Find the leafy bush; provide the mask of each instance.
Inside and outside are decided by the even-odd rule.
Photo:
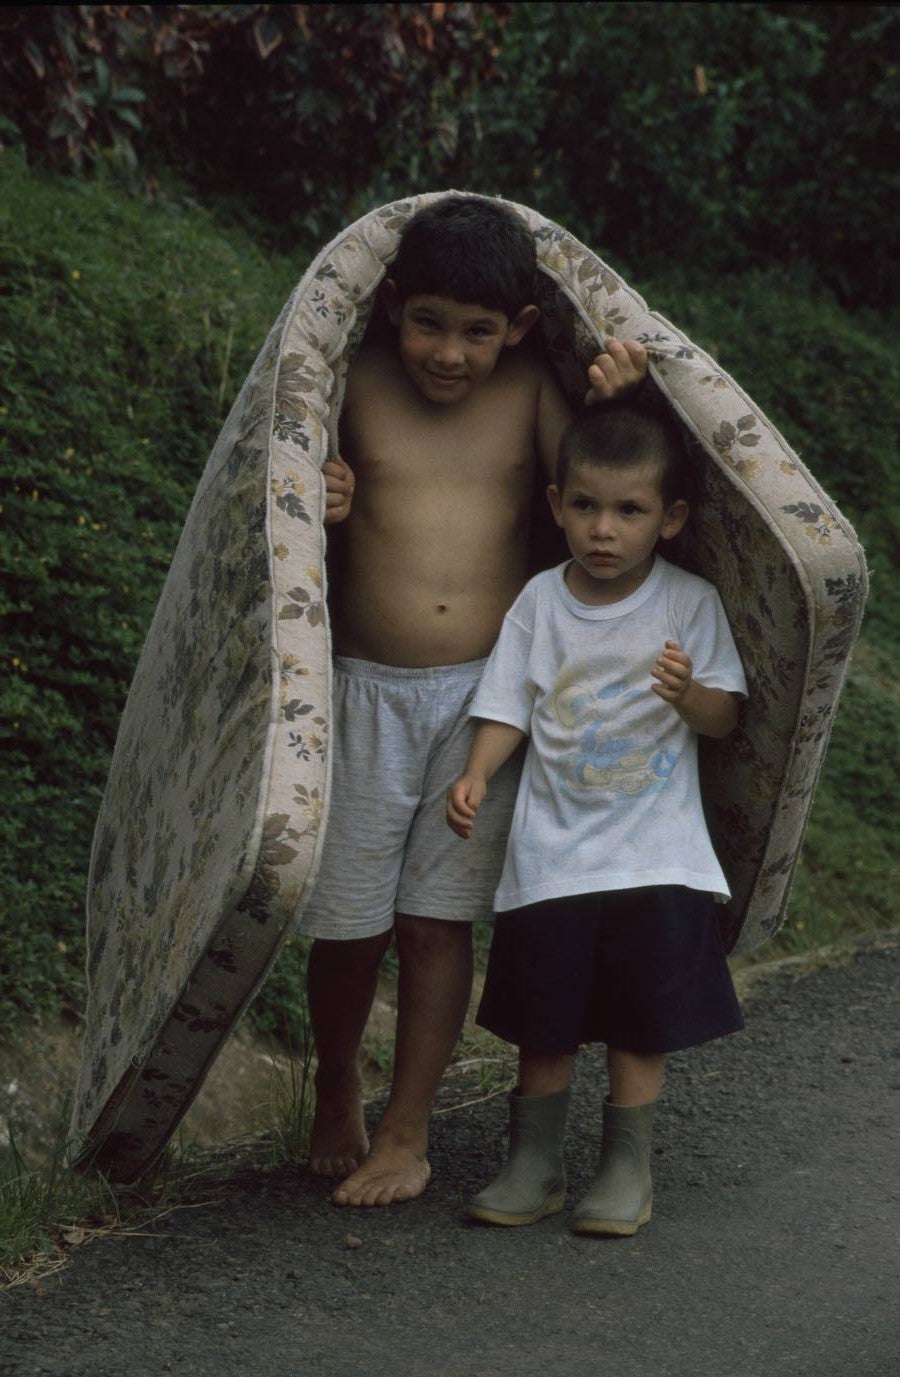
[[[831,293],[779,268],[708,280],[699,286],[696,272],[675,268],[638,286],[656,309],[676,322],[747,388],[855,526],[867,553],[873,583],[865,626],[877,657],[894,655],[900,636],[900,589],[895,576],[900,545],[900,477],[896,457],[896,437],[900,420],[900,376],[896,319],[889,314],[863,310],[852,313],[842,308]]]
[[[728,273],[771,262],[806,263],[850,305],[880,302],[892,273],[891,240],[880,211],[896,201],[900,84],[896,81],[900,10],[886,5],[625,3],[20,6],[0,11],[0,141],[23,144],[31,159],[84,169],[108,163],[152,186],[167,168],[189,177],[207,201],[214,195],[267,216],[271,234],[322,239],[372,204],[452,184],[501,193],[535,205],[623,264],[646,273],[677,260]]]
[[[81,1002],[83,895],[92,828],[125,695],[194,488],[225,411],[297,275],[287,261],[271,262],[237,230],[225,239],[201,211],[150,209],[101,187],[35,177],[7,159],[0,167],[0,358],[0,504],[0,559],[5,636],[0,669],[5,806],[0,827],[4,866],[0,899],[0,1026],[15,1008],[45,1009],[56,996]]]
[[[879,5],[756,4],[526,4],[515,8],[498,61],[500,79],[482,90],[479,107],[482,135],[470,166],[480,180],[509,187],[556,219],[563,218],[591,245],[603,246],[631,268],[645,273],[674,262],[703,263],[707,272],[740,272],[755,264],[812,262],[818,274],[850,303],[882,301],[891,270],[891,237],[877,208],[891,205],[899,188],[894,148],[900,123],[896,61],[900,11]]]
[[[153,5],[12,7],[0,19],[0,68],[6,79],[0,99],[0,138],[26,146],[30,157],[81,172],[105,161],[131,174],[141,162],[150,179],[163,168],[176,167],[209,196],[221,193],[250,202],[277,220],[324,238],[347,220],[350,207],[378,195],[385,200],[427,184],[455,153],[461,112],[470,107],[478,84],[490,76],[507,4],[249,4],[245,5]]]

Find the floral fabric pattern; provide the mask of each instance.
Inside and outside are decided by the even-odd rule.
[[[374,296],[408,218],[436,193],[383,206],[350,226],[315,259],[276,322],[230,412],[200,480],[126,703],[96,830],[88,891],[88,1002],[84,1048],[72,1126],[73,1156],[78,1166],[96,1162],[118,1179],[134,1179],[156,1159],[196,1093],[217,1052],[274,963],[314,884],[329,805],[331,657],[325,590],[322,465],[334,451],[346,370],[365,331]],[[565,389],[576,403],[584,393],[584,367],[609,333],[645,341],[656,386],[693,436],[703,485],[693,524],[697,569],[720,589],[751,687],[739,730],[724,742],[704,742],[703,769],[711,832],[734,895],[722,916],[728,948],[746,951],[774,934],[781,922],[848,658],[858,630],[867,588],[864,558],[852,530],[771,424],[734,381],[561,227],[519,205],[536,239],[544,340]]]

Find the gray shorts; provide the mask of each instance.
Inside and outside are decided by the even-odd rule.
[[[444,820],[447,789],[462,772],[475,728],[468,713],[485,661],[422,669],[394,667],[338,656],[334,674],[332,783],[329,816],[317,884],[298,926],[301,933],[318,938],[344,940],[372,937],[392,928],[395,913],[465,922],[492,917],[494,891],[499,882],[521,765],[520,751],[493,778],[470,841],[457,837]]]

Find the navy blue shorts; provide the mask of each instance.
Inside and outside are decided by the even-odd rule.
[[[582,1043],[600,1041],[615,1049],[646,1054],[673,1052],[741,1029],[744,1025],[724,951],[712,895],[680,886],[657,886],[564,897],[497,914],[484,991],[476,1022],[507,1041],[532,1052],[573,1053]]]

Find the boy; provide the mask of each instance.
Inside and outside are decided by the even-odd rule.
[[[470,735],[467,706],[507,609],[525,582],[532,476],[537,456],[551,477],[558,439],[569,417],[567,404],[546,367],[520,345],[536,320],[534,239],[519,217],[495,201],[474,197],[439,200],[411,219],[382,296],[396,338],[364,347],[349,373],[340,442],[358,485],[342,463],[331,471],[328,519],[334,526],[332,599],[335,656],[332,804],[318,883],[300,929],[313,936],[308,978],[309,1003],[318,1060],[310,1166],[318,1173],[345,1178],[333,1194],[337,1205],[382,1205],[416,1197],[428,1181],[427,1132],[431,1102],[462,1025],[471,986],[471,922],[489,913],[516,787],[513,765],[498,780],[481,839],[470,852],[443,825],[445,792],[465,761]],[[391,1096],[369,1152],[363,1119],[358,1054],[382,958],[394,933],[399,957],[398,1020]],[[615,344],[588,372],[595,395],[603,400],[640,381],[647,369],[642,346]]]
[[[495,906],[498,913],[478,1022],[520,1048],[519,1085],[510,1098],[510,1153],[504,1169],[468,1206],[474,1218],[500,1225],[524,1225],[564,1208],[565,1180],[562,1151],[570,1081],[580,1043],[606,1042],[609,1078],[599,1170],[577,1209],[572,1227],[578,1233],[628,1235],[650,1219],[652,1194],[649,1164],[651,1127],[667,1054],[743,1027],[715,918],[713,896],[729,894],[704,822],[697,769],[697,735],[723,737],[733,730],[747,685],[721,603],[711,584],[660,559],[655,547],[679,534],[688,516],[683,444],[664,419],[619,408],[584,413],[563,435],[556,483],[547,491],[555,519],[564,532],[572,559],[532,579],[510,610],[470,710],[480,721],[464,772],[448,794],[447,820],[460,837],[469,839],[495,773],[527,735],[531,736]]]

